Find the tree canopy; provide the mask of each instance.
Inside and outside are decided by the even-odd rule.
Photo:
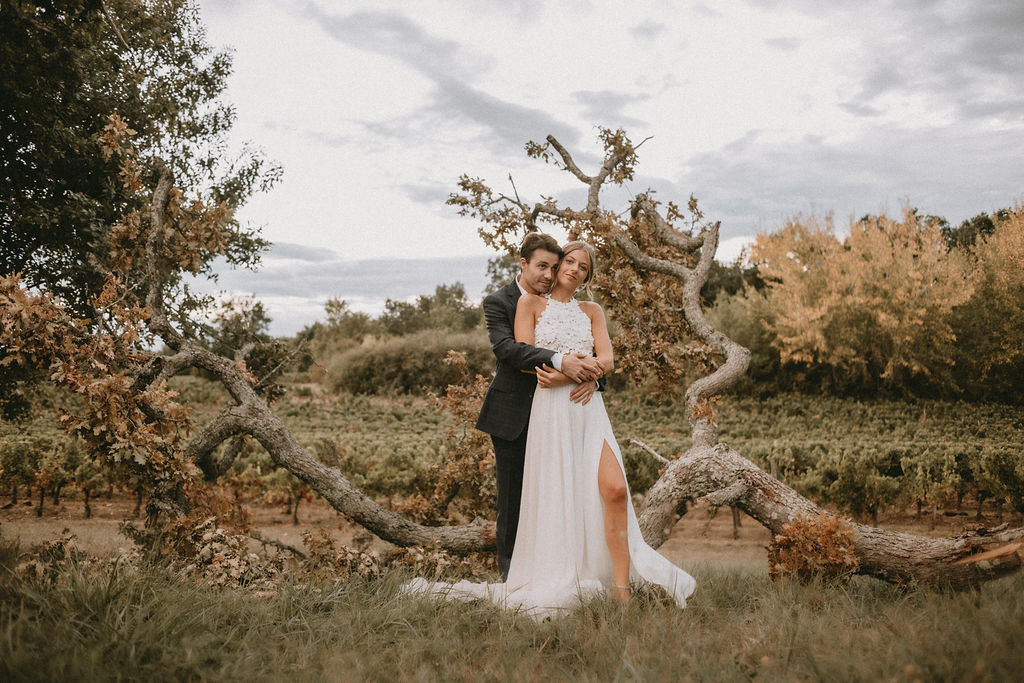
[[[0,274],[21,273],[25,285],[55,294],[80,315],[94,317],[93,299],[102,289],[116,250],[110,238],[110,226],[119,223],[134,230],[132,214],[145,208],[145,198],[137,193],[142,182],[153,178],[152,158],[159,156],[174,172],[179,189],[209,207],[219,207],[226,214],[223,255],[234,264],[251,264],[264,244],[253,231],[240,227],[230,214],[252,194],[274,184],[281,170],[250,148],[229,159],[226,136],[234,121],[234,110],[222,97],[231,68],[231,54],[210,47],[195,4],[187,0],[14,0],[0,8],[0,169],[4,181],[0,193]],[[126,167],[108,144],[112,126],[119,140],[133,147],[136,161]],[[195,270],[212,276],[205,259]]]

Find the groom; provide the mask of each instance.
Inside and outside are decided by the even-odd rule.
[[[525,373],[543,365],[553,367],[578,383],[569,397],[575,402],[588,401],[596,389],[595,379],[602,373],[597,359],[577,354],[562,354],[514,341],[514,324],[517,302],[522,293],[545,294],[552,285],[563,253],[556,240],[548,234],[530,232],[520,246],[520,273],[514,281],[486,297],[483,302],[485,321],[492,350],[497,359],[496,370],[481,409],[476,428],[490,434],[495,452],[497,484],[497,542],[498,566],[503,581],[507,579],[518,523],[528,425],[533,397],[537,384],[535,375]]]

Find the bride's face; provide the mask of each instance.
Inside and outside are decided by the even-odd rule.
[[[591,268],[589,256],[584,249],[578,249],[565,254],[558,267],[557,276],[559,282],[574,291],[587,282]]]

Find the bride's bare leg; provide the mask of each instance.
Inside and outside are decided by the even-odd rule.
[[[627,531],[627,512],[628,490],[622,470],[609,444],[605,442],[603,446],[599,464],[598,477],[599,491],[604,503],[606,540],[612,559],[615,587],[612,593],[617,599],[629,599],[629,581],[630,559]]]

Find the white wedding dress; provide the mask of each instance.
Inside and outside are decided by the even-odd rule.
[[[605,537],[604,507],[598,486],[598,470],[603,444],[607,441],[622,468],[622,455],[615,440],[600,391],[585,406],[569,401],[572,385],[550,389],[538,388],[534,396],[527,440],[520,517],[507,581],[503,583],[478,583],[463,581],[452,584],[415,579],[405,586],[408,592],[424,592],[450,599],[488,599],[509,608],[520,609],[534,617],[550,616],[578,606],[581,601],[609,590],[614,586],[612,561]],[[627,503],[631,580],[659,584],[683,607],[696,586],[694,579],[643,541],[633,506]],[[535,345],[563,353],[594,353],[590,319],[575,300],[565,303],[550,298],[535,328]]]

